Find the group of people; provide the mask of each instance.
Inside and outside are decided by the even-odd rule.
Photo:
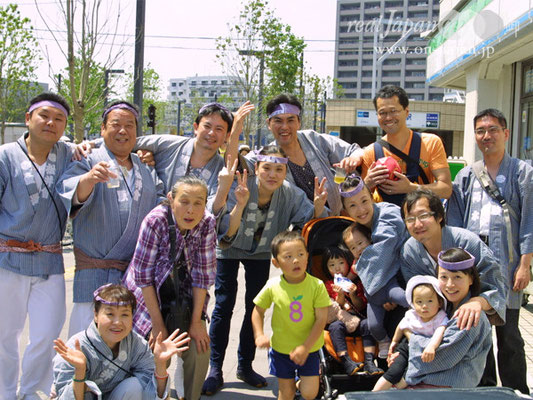
[[[279,399],[294,397],[296,370],[299,377],[298,389],[304,398],[314,398],[318,390],[318,351],[326,328],[346,372],[382,375],[374,390],[410,386],[470,387],[496,384],[496,371],[489,325],[495,325],[498,339],[498,365],[502,384],[528,393],[524,346],[518,327],[521,291],[527,286],[533,249],[532,191],[533,167],[508,155],[504,147],[510,133],[503,113],[493,109],[484,110],[474,118],[474,133],[484,159],[463,169],[452,184],[443,144],[435,134],[413,132],[406,125],[410,105],[404,89],[386,85],[373,99],[384,138],[364,149],[332,136],[301,129],[301,103],[292,95],[281,94],[267,104],[267,124],[276,141],[246,155],[238,141],[245,119],[254,108],[248,101],[234,113],[216,102],[199,109],[192,138],[170,135],[136,136],[139,113],[135,105],[122,101],[111,103],[102,113],[101,139],[81,148],[61,141],[69,113],[68,104],[59,96],[46,92],[31,100],[26,117],[27,132],[16,142],[0,146],[0,295],[9,307],[0,308],[0,398],[36,399],[39,391],[61,398],[167,398],[169,385],[168,366],[172,355],[180,355],[174,383],[188,400],[214,394],[224,386],[222,370],[238,286],[237,275],[241,264],[245,270],[245,312],[239,336],[237,377],[253,387],[265,387],[267,380],[252,368],[256,347],[270,347],[270,372],[279,379]],[[342,214],[354,219],[352,225],[342,233],[342,241],[324,257],[325,284],[306,272],[308,255],[302,236],[294,231],[312,219]],[[75,262],[73,301],[68,343],[58,338],[65,319],[65,286],[61,242],[67,218],[72,218]],[[362,335],[366,359],[361,364],[347,356],[345,336]],[[30,341],[24,353],[20,377],[18,343],[27,315],[30,322]],[[376,160],[387,155],[396,159],[402,169],[393,176]],[[263,316],[273,303],[272,339],[264,335]],[[349,177],[340,185],[334,183],[334,167],[345,169]],[[375,363],[376,354],[387,357],[391,367],[385,374]],[[216,287],[213,315],[207,315],[210,286]],[[269,279],[270,263],[281,269],[282,275]]]

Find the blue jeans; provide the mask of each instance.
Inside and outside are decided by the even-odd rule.
[[[222,369],[225,353],[228,343],[232,316],[236,298],[238,284],[237,279],[240,261],[245,266],[245,313],[240,332],[240,340],[238,352],[238,363],[240,368],[249,368],[254,360],[256,347],[252,328],[251,317],[254,306],[253,300],[269,279],[270,260],[248,260],[226,259],[217,259],[217,272],[215,284],[215,295],[216,303],[212,314],[209,334],[211,342],[210,366]]]

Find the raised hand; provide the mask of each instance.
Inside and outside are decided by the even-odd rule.
[[[77,338],[75,341],[75,348],[73,349],[69,347],[59,338],[54,341],[54,350],[66,361],[73,366],[76,371],[82,371],[85,373],[87,361],[85,354],[81,350],[80,342]]]
[[[326,177],[323,178],[320,183],[317,177],[315,177],[314,186],[314,206],[315,210],[314,217],[317,218],[321,215],[324,209],[327,199],[328,194],[325,187],[326,183]]]
[[[155,341],[154,350],[153,350],[155,362],[158,363],[158,362],[165,363],[175,354],[181,357],[181,353],[189,349],[189,345],[190,339],[187,332],[180,333],[179,329],[176,329],[169,337],[164,340],[161,331],[157,336]]]
[[[244,122],[247,116],[251,111],[255,109],[255,105],[251,104],[250,101],[246,101],[234,114],[234,119],[232,128],[231,135],[239,135],[242,131],[244,126]]]
[[[221,170],[218,175],[219,188],[224,191],[228,192],[231,187],[237,169],[238,163],[238,157],[232,163],[232,156],[228,154],[226,158],[226,164]]]
[[[234,191],[235,196],[237,204],[238,205],[243,208],[245,207],[248,201],[250,195],[249,191],[247,187],[247,170],[245,169],[242,174],[238,171],[234,172],[237,176],[237,180],[238,184]]]

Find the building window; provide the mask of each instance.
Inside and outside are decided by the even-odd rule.
[[[378,2],[367,2],[369,3],[365,3],[364,6],[365,9],[379,9],[380,7],[380,3]]]
[[[383,63],[384,66],[399,65],[401,64],[401,59],[400,59],[388,58],[390,59],[386,59]]]
[[[358,65],[358,61],[356,60],[342,60],[338,62],[338,66],[341,67],[352,66],[356,66]]]
[[[190,85],[192,86],[196,86],[197,84],[197,82],[195,81],[191,81]]]
[[[211,85],[217,85],[217,81],[216,80],[212,80],[211,83]]]
[[[411,65],[426,65],[426,59],[424,58],[407,58],[406,60],[406,64]]]
[[[201,82],[201,83],[203,86],[208,85],[208,81],[206,80],[202,81]]]
[[[357,83],[355,82],[340,82],[339,84],[345,89],[353,89],[357,88]]]
[[[428,6],[428,0],[410,0],[409,2],[409,6]]]
[[[405,71],[406,77],[425,77],[425,71],[421,70],[414,70],[410,71]]]
[[[404,2],[402,0],[399,0],[395,1],[385,1],[385,7],[403,7]]]
[[[340,71],[339,70],[337,78],[348,78],[357,77],[357,71]]]
[[[340,10],[342,11],[347,10],[354,10],[359,9],[359,4],[341,4],[340,6]]]
[[[410,94],[408,95],[410,100],[421,101],[425,100],[424,99],[424,95],[422,94]]]
[[[362,82],[361,84],[361,88],[366,89],[370,89],[372,87],[372,83],[370,82]]]
[[[399,70],[393,70],[389,71],[383,71],[382,74],[383,77],[400,77],[401,73],[401,71]]]
[[[176,96],[176,92],[171,92],[171,97],[175,97]]]
[[[373,65],[373,61],[372,59],[368,59],[368,60],[363,59],[362,64],[364,66],[371,66]]]
[[[405,84],[405,88],[411,88],[420,89],[424,89],[425,87],[425,83],[423,82],[406,82]]]
[[[171,85],[172,87],[176,87],[176,82],[172,82]]]
[[[362,72],[361,76],[364,77],[371,77],[372,75],[372,71],[362,71]]]
[[[371,93],[362,93],[360,97],[362,99],[370,99],[371,97]]]
[[[443,99],[443,94],[434,93],[430,93],[429,98],[430,101],[442,101]]]
[[[426,11],[409,11],[408,14],[408,18],[427,18],[428,16],[428,12]]]

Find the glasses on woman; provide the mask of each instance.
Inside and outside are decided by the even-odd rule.
[[[405,218],[405,223],[410,225],[415,223],[417,219],[421,222],[427,221],[429,219],[436,214],[433,212],[425,212],[421,214],[420,214],[417,216],[410,216]]]

